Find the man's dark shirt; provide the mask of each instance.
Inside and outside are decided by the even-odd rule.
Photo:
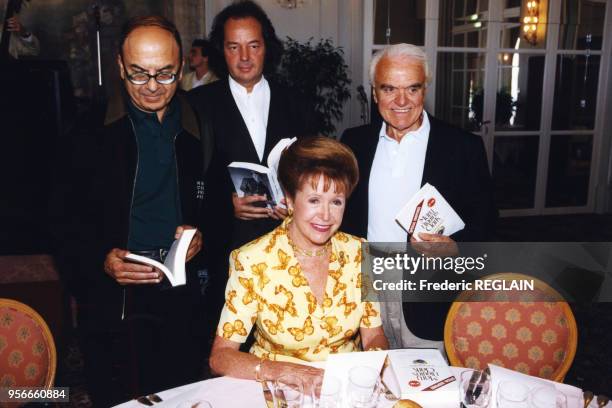
[[[137,142],[138,158],[137,171],[134,189],[133,201],[131,209],[128,246],[128,250],[145,250],[163,248],[168,248],[174,240],[174,234],[177,226],[182,224],[181,220],[176,161],[174,144],[176,135],[182,130],[180,114],[177,102],[174,98],[166,110],[161,124],[156,114],[142,111],[129,102],[128,107],[129,116],[133,124]]]

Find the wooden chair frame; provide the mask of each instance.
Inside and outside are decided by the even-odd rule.
[[[46,345],[49,361],[49,366],[46,375],[43,387],[45,388],[49,388],[53,386],[57,367],[57,353],[54,339],[47,324],[40,314],[29,306],[25,304],[15,300],[4,298],[0,298],[0,307],[6,307],[14,309],[29,316],[40,326]]]
[[[574,360],[577,348],[578,338],[578,333],[576,321],[573,313],[567,302],[563,298],[556,290],[544,282],[534,277],[518,273],[499,273],[484,277],[485,280],[517,280],[526,279],[533,280],[536,288],[556,299],[560,299],[558,302],[564,314],[567,318],[568,330],[568,350],[565,358],[551,377],[552,381],[562,382],[565,376]],[[465,301],[476,291],[463,291],[457,298],[450,308],[447,315],[444,328],[444,343],[446,351],[450,364],[454,366],[463,366],[463,361],[460,360],[455,349],[452,335],[453,331],[453,323],[461,307],[465,303],[474,303]],[[487,301],[486,302],[492,303],[495,301]]]

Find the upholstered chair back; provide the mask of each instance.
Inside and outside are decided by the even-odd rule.
[[[452,305],[446,318],[444,338],[445,346],[451,365],[483,369],[490,363],[530,375],[562,382],[574,358],[577,346],[577,328],[574,316],[569,306],[554,289],[543,282],[525,275],[508,273],[493,275],[487,278],[507,281],[521,279],[534,280],[535,291],[479,291],[463,292]]]

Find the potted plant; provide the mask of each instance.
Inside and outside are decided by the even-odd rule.
[[[315,110],[313,121],[310,131],[316,134],[333,135],[335,131],[335,121],[340,121],[343,116],[342,106],[348,99],[350,95],[349,86],[351,81],[348,75],[348,67],[345,63],[343,50],[339,47],[335,47],[330,39],[324,39],[313,45],[312,37],[305,43],[301,43],[287,36],[285,48],[280,68],[276,75],[278,81],[299,94],[306,106],[313,106]]]

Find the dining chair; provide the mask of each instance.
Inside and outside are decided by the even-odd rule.
[[[49,328],[44,320],[35,310],[23,303],[10,299],[0,298],[0,387],[6,388],[13,387],[41,387],[48,388],[53,385],[56,370],[57,358],[55,343]]]
[[[541,280],[523,274],[511,273],[502,273],[488,276],[481,279],[502,281],[525,280],[533,280],[534,290],[493,291],[475,290],[462,292],[451,306],[446,319],[444,330],[444,338],[445,348],[451,365],[479,369],[484,369],[490,363],[530,375],[561,382],[574,361],[577,345],[577,328],[575,319],[571,309],[558,292]]]

